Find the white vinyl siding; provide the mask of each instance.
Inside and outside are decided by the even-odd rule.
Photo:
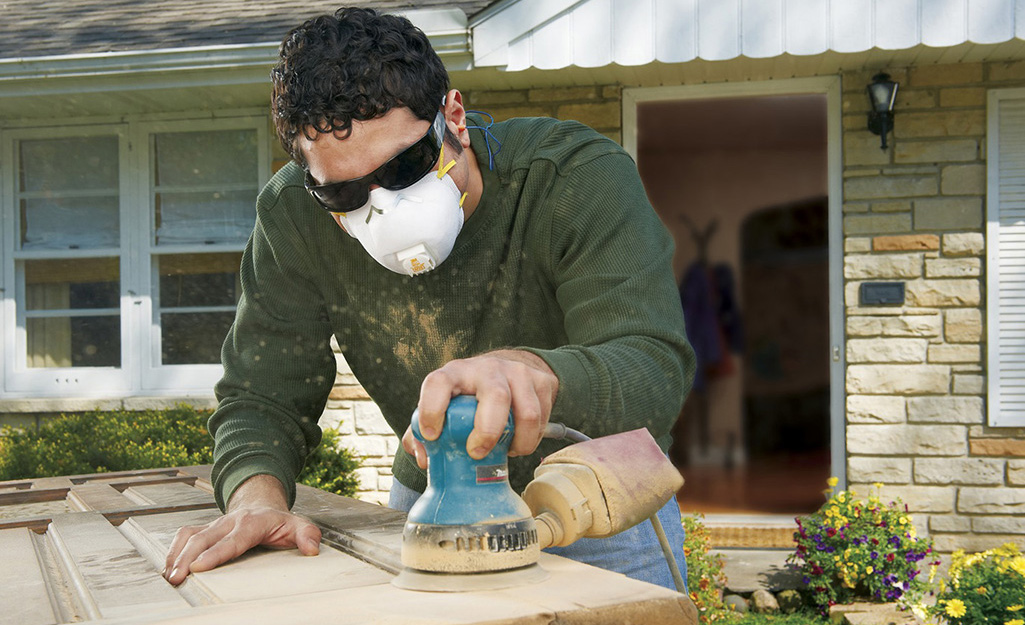
[[[641,66],[654,62],[682,63],[697,59],[716,61],[745,57],[751,59],[816,55],[831,51],[846,54],[877,50],[902,50],[921,46],[944,48],[968,44],[996,44],[1020,39],[1025,28],[1025,14],[1020,0],[522,0],[495,3],[474,17],[470,24],[475,66],[503,66],[510,71],[572,67]]]
[[[239,292],[238,263],[255,218],[255,196],[269,176],[269,149],[265,116],[194,120],[129,120],[118,123],[9,130],[1,138],[3,168],[0,257],[0,321],[3,331],[3,395],[7,397],[99,397],[210,393],[221,372],[219,346],[232,320]]]
[[[1025,426],[1025,89],[992,90],[989,97],[988,124],[987,272],[988,421],[990,426]]]

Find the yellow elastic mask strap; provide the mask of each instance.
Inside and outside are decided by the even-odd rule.
[[[459,206],[462,207],[465,200],[468,195],[468,192],[464,192],[461,197],[459,201]]]
[[[451,168],[455,166],[456,162],[457,161],[453,160],[446,165],[439,167],[437,174],[438,179],[442,179],[447,173]],[[444,143],[443,143],[440,150],[440,162],[444,164],[445,160],[444,155]]]

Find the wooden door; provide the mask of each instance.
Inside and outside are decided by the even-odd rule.
[[[218,517],[206,466],[0,482],[0,625],[45,625],[82,621],[105,623],[275,624],[304,623],[370,624],[591,623],[697,623],[697,613],[689,599],[677,593],[555,556],[542,554],[541,566],[549,572],[548,581],[496,592],[426,593],[397,589],[389,582],[401,566],[399,556],[405,514],[300,485],[294,510],[317,524],[324,532],[320,555],[305,558],[296,551],[258,549],[212,571],[192,575],[176,589],[159,575],[171,540],[180,526],[206,523]]]

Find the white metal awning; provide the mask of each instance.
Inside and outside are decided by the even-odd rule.
[[[512,71],[530,68],[559,69],[573,66],[591,68],[609,65],[638,66],[654,62],[681,63],[697,59],[712,61],[738,58],[769,58],[784,55],[806,56],[829,52],[856,53],[874,49],[900,50],[923,46],[944,48],[967,43],[994,44],[1025,38],[1025,0],[505,0],[480,13],[470,24],[475,67],[496,66]]]

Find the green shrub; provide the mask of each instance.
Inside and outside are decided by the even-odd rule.
[[[802,574],[810,600],[824,615],[832,604],[849,602],[857,598],[910,604],[927,589],[927,582],[921,576],[920,562],[932,553],[932,540],[917,537],[914,526],[905,506],[898,501],[883,504],[876,495],[865,501],[857,501],[854,491],[840,491],[832,494],[817,512],[803,519],[797,518],[798,530],[795,534],[796,550],[788,559]],[[836,487],[836,478],[830,478],[829,486]]]
[[[355,471],[359,466],[359,462],[349,450],[338,446],[339,433],[335,429],[324,429],[321,443],[307,458],[306,465],[300,474],[297,481],[303,484],[345,496],[354,497],[359,484]]]
[[[180,404],[169,410],[133,411],[95,411],[62,415],[46,421],[39,431],[5,429],[0,440],[0,480],[8,480],[203,464],[211,462],[211,439],[206,429],[206,422],[210,413]]]
[[[66,414],[47,420],[38,431],[5,428],[0,434],[0,481],[69,475],[208,464],[212,462],[212,440],[206,428],[210,412],[179,403],[172,409],[143,411],[96,411]],[[355,495],[357,482],[354,472],[359,465],[349,450],[337,448],[338,432],[330,429],[324,431],[323,441],[310,455],[298,482],[347,496]]]
[[[1009,543],[1001,547],[969,555],[962,551],[954,552],[948,575],[949,581],[941,584],[936,603],[927,609],[928,614],[944,619],[951,625],[1025,625],[1025,557],[1016,545]]]
[[[685,535],[683,549],[687,564],[687,585],[690,598],[698,610],[700,623],[724,622],[733,620],[736,616],[723,602],[723,590],[727,581],[723,571],[723,560],[721,556],[710,553],[709,534],[703,523],[704,515],[683,515],[682,519]]]

